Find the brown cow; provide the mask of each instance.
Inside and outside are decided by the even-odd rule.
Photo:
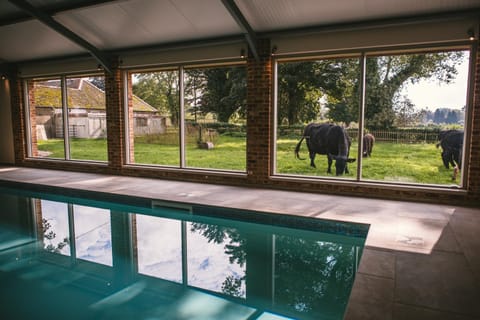
[[[366,157],[371,157],[371,155],[373,148],[375,140],[374,136],[372,134],[368,133],[364,135],[363,140],[363,156]]]

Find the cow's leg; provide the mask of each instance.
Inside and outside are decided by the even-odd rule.
[[[330,175],[331,171],[331,166],[333,161],[331,157],[329,156],[331,155],[327,155],[328,163],[327,173],[329,173]]]
[[[348,165],[347,163],[345,166],[345,173],[348,174],[349,174]]]
[[[316,153],[314,152],[310,152],[309,154],[311,161],[310,166],[314,168],[316,168],[316,166],[314,162]]]

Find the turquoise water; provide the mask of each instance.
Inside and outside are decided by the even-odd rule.
[[[162,202],[139,206],[116,203],[0,188],[0,268],[1,294],[0,318],[5,319],[269,319],[342,319],[346,307],[368,229],[366,225],[361,225],[204,206]]]

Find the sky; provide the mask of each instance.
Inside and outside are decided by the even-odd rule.
[[[466,104],[467,95],[466,97],[468,81],[468,56],[466,56],[462,64],[457,67],[458,74],[455,80],[450,84],[439,84],[433,80],[425,80],[413,85],[407,85],[400,94],[407,95],[417,109],[427,108],[433,112],[436,108],[443,108],[462,109]]]

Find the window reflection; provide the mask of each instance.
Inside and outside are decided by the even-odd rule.
[[[94,262],[107,265],[112,266],[112,245],[111,236],[110,211],[105,209],[74,205],[74,218],[76,254],[77,258]]]
[[[275,238],[275,303],[281,305],[289,311],[315,318],[323,317],[329,314],[339,314],[346,306],[356,271],[355,261],[358,247],[346,244],[327,242],[288,236],[278,235]],[[298,277],[298,270],[302,270],[302,276]]]
[[[181,231],[181,223],[177,220],[141,215],[136,215],[136,223],[138,266],[138,272],[142,274],[148,275],[180,283],[182,283],[182,254]]]
[[[245,297],[245,274],[246,254],[243,247],[245,240],[236,229],[214,225],[199,223],[187,223],[189,232],[187,237],[188,259],[188,284],[197,287],[238,297]]]
[[[105,276],[110,287],[121,288],[135,284],[140,278],[141,286],[152,283],[157,290],[168,290],[180,295],[183,291],[208,293],[256,308],[267,310],[294,318],[334,318],[344,313],[354,278],[364,239],[264,225],[257,225],[231,220],[223,220],[204,222],[200,215],[195,215],[194,222],[170,217],[143,215],[73,204],[42,200],[39,215],[44,226],[43,238],[45,251],[55,253],[50,260],[57,262],[59,255],[70,255],[73,261],[80,259],[95,263],[95,277]],[[92,264],[73,264],[73,268],[84,266],[91,268]]]
[[[42,221],[42,228],[44,249],[50,252],[70,256],[70,244],[68,214],[68,205],[65,203],[45,200],[41,200],[42,216],[41,223]]]

